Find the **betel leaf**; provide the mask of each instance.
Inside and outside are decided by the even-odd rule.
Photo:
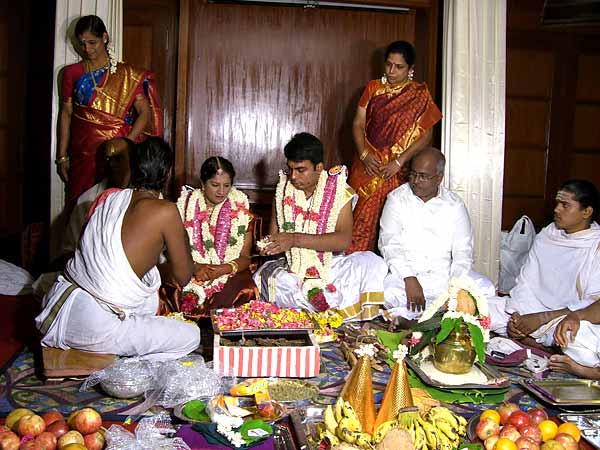
[[[242,437],[247,444],[250,444],[265,439],[273,434],[273,428],[267,423],[262,420],[258,419],[254,419],[245,422],[237,431],[241,433]]]
[[[432,317],[422,322],[417,323],[411,327],[411,331],[425,332],[431,330],[435,330],[440,326],[440,322],[442,317],[445,312],[440,310],[435,313]]]
[[[203,401],[197,400],[191,400],[185,404],[182,410],[183,415],[193,420],[200,421],[211,421],[205,409],[206,405]]]
[[[468,329],[474,346],[477,354],[478,361],[482,364],[485,362],[485,348],[482,331],[477,325],[471,323],[467,323]]]
[[[448,318],[441,321],[441,328],[436,338],[435,344],[439,344],[445,340],[454,329],[456,325],[456,319]]]

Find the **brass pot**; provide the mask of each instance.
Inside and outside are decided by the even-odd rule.
[[[445,340],[438,344],[433,344],[433,362],[435,367],[442,372],[453,374],[463,374],[470,371],[475,361],[476,353],[467,326],[463,324],[451,332]]]

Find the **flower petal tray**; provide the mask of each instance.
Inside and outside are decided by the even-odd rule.
[[[451,385],[442,383],[432,379],[422,370],[418,362],[411,358],[406,358],[406,363],[422,381],[426,384],[439,389],[493,389],[499,389],[508,388],[510,385],[510,380],[502,375],[494,368],[488,365],[482,365],[476,361],[475,366],[487,377],[489,384],[476,384],[472,383],[457,385]],[[431,359],[431,356],[426,357]]]
[[[225,309],[216,309],[210,311],[211,320],[214,333],[222,335],[233,334],[239,335],[241,333],[252,332],[255,336],[261,334],[266,335],[279,334],[277,335],[288,334],[292,334],[299,331],[311,331],[315,329],[314,323],[310,326],[306,327],[294,328],[246,328],[248,329],[240,328],[225,330],[219,329],[217,322],[217,317],[225,311]]]

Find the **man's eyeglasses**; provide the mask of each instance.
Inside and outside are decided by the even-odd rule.
[[[431,175],[425,173],[417,172],[410,170],[408,176],[413,180],[418,182],[419,181],[423,181],[428,182],[435,178],[438,174]]]

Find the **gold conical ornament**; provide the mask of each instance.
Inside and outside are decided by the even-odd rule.
[[[372,384],[371,369],[371,357],[374,356],[376,349],[372,344],[367,344],[355,351],[359,356],[358,360],[345,384],[341,394],[342,399],[349,402],[359,418],[363,432],[372,433],[375,420],[375,409]]]
[[[414,406],[412,394],[408,378],[408,373],[404,359],[408,349],[402,345],[394,353],[394,358],[396,361],[393,367],[384,395],[380,409],[375,422],[374,429],[385,422],[396,419],[401,409]]]

